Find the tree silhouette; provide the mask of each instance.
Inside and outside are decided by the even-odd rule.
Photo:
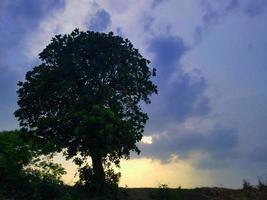
[[[18,101],[19,109],[14,113],[20,123],[21,129],[25,136],[30,138],[41,144],[50,146],[50,151],[60,151],[64,149],[67,158],[72,158],[79,154],[82,158],[75,159],[76,163],[81,165],[89,155],[92,159],[92,169],[96,182],[96,190],[101,191],[105,184],[105,175],[103,163],[114,163],[118,165],[121,158],[129,158],[130,151],[141,152],[135,144],[141,140],[145,124],[148,119],[147,114],[143,112],[140,106],[140,102],[150,103],[150,95],[158,92],[150,77],[155,76],[155,70],[148,67],[149,61],[143,57],[128,39],[124,39],[111,33],[85,32],[75,29],[71,34],[63,35],[56,35],[51,42],[39,55],[41,63],[26,74],[25,81],[18,83]]]

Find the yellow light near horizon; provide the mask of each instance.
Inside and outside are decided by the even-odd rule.
[[[157,187],[161,184],[166,184],[170,187],[179,187],[179,186],[183,187],[190,188],[198,186],[203,185],[203,183],[207,184],[209,182],[208,173],[204,171],[197,170],[192,167],[189,162],[181,160],[177,160],[166,163],[163,163],[158,160],[153,160],[149,158],[140,158],[142,159],[122,160],[120,170],[122,174],[121,180],[120,182],[120,186],[137,187]]]
[[[60,164],[65,168],[66,172],[68,173],[62,176],[62,180],[65,184],[70,185],[74,185],[77,180],[78,180],[77,167],[71,160],[66,160],[61,153],[60,154],[56,154],[53,159],[54,161],[55,162]],[[76,175],[77,173],[77,177]]]
[[[121,160],[121,168],[114,170],[121,172],[122,176],[120,180],[120,186],[123,187],[127,186],[131,188],[136,187],[138,188],[143,187],[157,187],[161,184],[166,184],[170,187],[174,187],[175,188],[180,186],[184,188],[190,188],[207,185],[211,185],[210,175],[208,170],[202,170],[194,168],[193,164],[196,160],[201,158],[199,154],[195,154],[192,159],[182,160],[177,157],[178,156],[173,156],[172,159],[165,163],[161,163],[163,162],[149,158],[141,158],[126,160]],[[61,178],[66,184],[73,185],[78,179],[78,177],[74,177],[75,173],[77,173],[77,169],[75,165],[70,161],[66,161],[61,155],[57,155],[55,159],[56,162],[61,163],[68,173]]]

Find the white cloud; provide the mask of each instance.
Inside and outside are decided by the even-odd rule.
[[[152,136],[143,136],[141,142],[145,144],[152,144],[153,142],[153,140]]]
[[[71,0],[66,0],[64,7],[56,10],[50,15],[44,18],[39,24],[38,30],[27,37],[27,42],[26,54],[30,60],[36,57],[55,34],[60,34],[69,33],[76,28],[82,29],[82,30],[86,29],[87,23],[89,22],[90,18],[96,11],[96,5],[93,1],[89,0],[81,0],[77,1]]]

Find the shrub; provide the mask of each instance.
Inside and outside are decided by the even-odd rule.
[[[244,179],[243,182],[243,189],[246,190],[252,190],[253,188],[253,187],[248,180]]]
[[[257,187],[260,191],[267,190],[267,180],[263,179],[262,177],[258,177],[258,186]]]

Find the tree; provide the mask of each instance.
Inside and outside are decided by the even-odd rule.
[[[64,196],[60,192],[62,184],[61,177],[65,172],[61,165],[50,161],[45,157],[39,154],[41,152],[39,148],[35,145],[34,145],[29,141],[24,141],[20,136],[20,131],[16,130],[12,131],[4,131],[0,132],[0,182],[1,180],[0,189],[0,200],[3,194],[6,197],[18,199],[48,199],[47,195],[49,194],[49,197],[58,197],[60,195]],[[41,160],[38,163],[37,160]]]
[[[0,184],[0,192],[4,188],[10,189],[11,187],[15,187],[18,183],[19,178],[23,176],[23,167],[30,163],[31,160],[35,153],[31,150],[31,146],[28,144],[23,142],[19,137],[19,131],[15,130],[13,131],[4,131],[0,132],[0,178],[1,182],[3,182],[6,184]]]
[[[97,181],[99,191],[105,185],[105,176],[103,163],[111,162],[118,165],[121,158],[129,158],[130,151],[141,152],[135,144],[141,140],[145,124],[148,119],[148,115],[141,110],[140,102],[150,103],[150,97],[153,93],[157,93],[157,89],[151,79],[155,74],[155,70],[148,67],[149,61],[143,57],[133,46],[129,40],[115,35],[111,32],[107,34],[89,31],[85,32],[75,29],[71,34],[63,35],[56,35],[51,42],[39,55],[41,63],[26,74],[25,81],[18,83],[18,101],[19,109],[14,113],[20,123],[21,129],[26,136],[41,144],[50,144],[50,150],[57,151],[65,150],[66,158],[73,158],[79,153],[84,159],[75,159],[80,165],[89,155],[92,160],[92,169]]]

